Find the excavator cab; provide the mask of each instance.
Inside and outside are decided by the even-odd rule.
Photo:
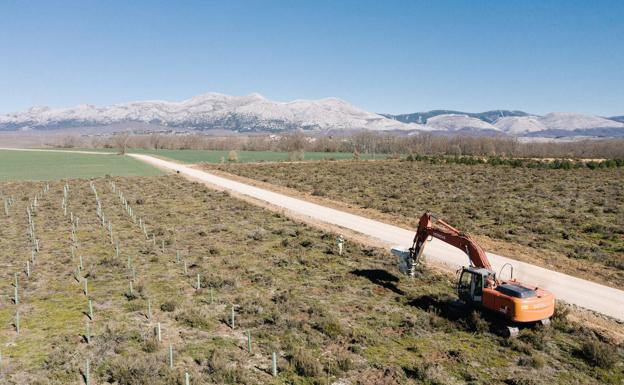
[[[483,288],[485,287],[486,281],[492,272],[484,268],[468,267],[463,267],[460,273],[457,286],[458,295],[461,300],[467,303],[474,304],[479,304],[482,302],[483,294]]]

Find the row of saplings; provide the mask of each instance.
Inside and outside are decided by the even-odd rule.
[[[564,169],[580,169],[584,168],[591,169],[598,169],[617,168],[624,167],[624,159],[618,159],[592,160],[588,161],[580,160],[561,159],[547,160],[516,158],[506,158],[498,156],[486,157],[460,156],[445,156],[441,155],[435,156],[430,156],[414,154],[410,154],[403,160],[408,161],[421,161],[428,162],[432,164],[462,164],[469,165],[488,164],[494,166],[508,166],[516,168]]]

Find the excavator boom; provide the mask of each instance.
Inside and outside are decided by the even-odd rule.
[[[473,266],[490,270],[492,269],[486,254],[476,242],[468,235],[461,232],[457,229],[440,219],[438,219],[429,213],[425,213],[420,217],[419,226],[414,239],[413,249],[413,253],[420,254],[423,246],[425,242],[430,236],[441,240],[464,251],[468,256],[470,261]],[[441,228],[434,227],[434,224],[438,224]]]

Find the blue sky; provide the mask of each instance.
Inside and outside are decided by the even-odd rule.
[[[610,116],[624,113],[624,1],[364,1],[268,1],[39,1],[0,1],[0,113],[19,111],[34,105],[69,106],[84,103],[100,105],[143,99],[181,100],[209,91],[240,95],[256,92],[279,101],[337,96],[374,112],[405,113],[439,108],[479,111],[501,108],[520,109],[536,113],[571,111]]]

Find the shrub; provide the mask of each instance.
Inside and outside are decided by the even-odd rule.
[[[298,374],[307,377],[318,377],[323,375],[323,368],[319,360],[312,356],[312,354],[302,348],[300,348],[290,357],[290,361],[293,367]]]
[[[212,329],[213,325],[210,321],[209,318],[200,313],[199,311],[194,309],[190,309],[180,313],[175,316],[176,321],[177,321],[188,327],[200,329],[204,330],[208,330]]]
[[[244,369],[237,365],[230,364],[230,359],[215,351],[212,351],[206,362],[207,367],[207,371],[215,382],[222,384],[246,384],[251,382],[248,374]]]
[[[503,340],[503,345],[509,347],[514,350],[523,353],[531,355],[533,352],[533,347],[529,344],[519,339],[513,338],[510,338]]]
[[[616,348],[609,344],[598,341],[596,338],[591,337],[585,340],[583,343],[580,351],[583,358],[590,364],[606,369],[612,368],[617,361],[619,356]]]
[[[524,341],[530,343],[535,349],[542,350],[545,348],[546,341],[545,336],[547,333],[546,327],[541,329],[533,330],[523,330],[519,338]]]
[[[354,364],[350,354],[347,352],[340,352],[336,355],[335,360],[335,362],[337,367],[340,371],[345,372],[350,370],[354,368]]]
[[[228,162],[238,162],[239,160],[237,151],[233,150],[230,150],[228,154]]]
[[[256,241],[260,241],[264,239],[267,234],[267,231],[262,228],[258,227],[253,231],[248,234],[248,237]]]
[[[480,313],[477,311],[473,311],[470,316],[468,320],[468,324],[471,330],[475,332],[484,333],[489,331],[489,325],[487,321],[482,318]]]
[[[509,378],[503,382],[506,384],[509,385],[538,385],[538,382],[534,378],[526,376],[518,376],[520,377],[515,377]]]
[[[160,308],[162,311],[169,312],[173,312],[176,308],[177,307],[177,303],[176,302],[172,300],[168,300],[161,304]]]
[[[308,239],[303,239],[300,243],[301,246],[307,248],[311,247],[312,245],[312,241]]]
[[[176,384],[176,375],[168,370],[165,364],[151,359],[146,360],[138,358],[121,357],[108,364],[105,370],[105,380],[109,383],[115,383],[121,385],[155,385]]]
[[[303,150],[296,150],[298,151],[293,151],[289,153],[288,157],[289,161],[303,161],[304,159],[305,154]]]
[[[522,366],[526,366],[534,368],[539,369],[543,368],[545,364],[545,360],[540,356],[536,355],[532,355],[530,356],[525,356],[520,358],[518,364]]]
[[[148,353],[152,353],[158,350],[158,343],[154,340],[152,339],[148,339],[144,341],[142,345],[142,349],[143,351]]]

